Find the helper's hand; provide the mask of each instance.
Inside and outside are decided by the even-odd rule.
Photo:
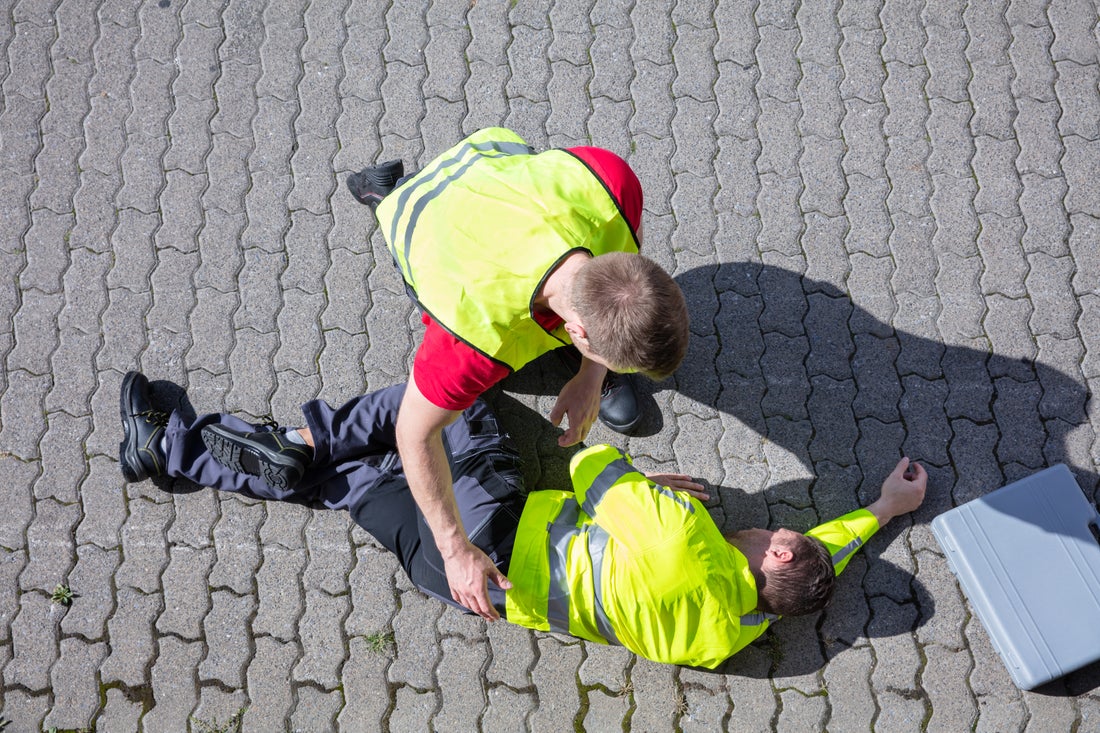
[[[513,585],[496,567],[485,553],[467,541],[455,552],[444,559],[445,571],[452,597],[457,602],[490,622],[499,619],[499,614],[489,600],[487,584],[487,578],[503,589],[508,591]]]
[[[925,469],[919,463],[911,463],[908,457],[901,459],[889,476],[883,482],[880,498],[867,508],[879,519],[880,528],[895,517],[914,511],[922,504],[925,495],[928,475]]]
[[[560,426],[563,417],[568,417],[568,428],[558,439],[559,447],[568,447],[584,440],[599,413],[602,383],[606,370],[599,368],[588,370],[582,368],[563,388],[549,416],[550,421],[555,427]]]
[[[708,500],[710,497],[703,484],[694,481],[690,476],[682,474],[670,474],[654,473],[652,474],[646,474],[647,478],[655,483],[672,489],[676,491],[681,491],[703,501]]]

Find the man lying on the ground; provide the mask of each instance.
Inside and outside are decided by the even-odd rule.
[[[827,605],[837,576],[857,548],[893,517],[915,510],[923,499],[928,474],[904,457],[883,483],[880,498],[870,505],[801,534],[788,530],[745,529],[724,537],[699,499],[707,497],[702,486],[683,475],[643,475],[615,448],[601,444],[578,452],[570,463],[574,491],[542,490],[524,494],[517,453],[486,404],[479,399],[443,432],[462,521],[470,539],[513,581],[511,590],[490,587],[491,602],[508,621],[531,628],[565,633],[597,642],[621,644],[637,654],[659,662],[714,667],[758,637],[779,616],[813,613]],[[441,557],[409,490],[396,448],[395,425],[405,386],[400,384],[353,400],[336,410],[319,399],[302,405],[306,428],[294,429],[252,425],[228,415],[207,414],[189,423],[177,412],[165,413],[150,406],[147,378],[133,371],[123,380],[120,401],[124,438],[120,446],[120,468],[129,482],[162,475],[186,478],[201,485],[273,499],[308,500],[351,512],[352,518],[395,555],[417,588],[454,606]]]

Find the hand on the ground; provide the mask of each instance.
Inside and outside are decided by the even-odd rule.
[[[499,620],[499,614],[489,600],[487,584],[487,578],[506,591],[512,587],[511,583],[496,567],[488,556],[478,548],[467,542],[463,548],[444,560],[445,570],[452,598],[461,605],[489,621]]]
[[[566,447],[576,444],[584,440],[599,413],[603,374],[598,371],[587,373],[583,370],[565,384],[548,418],[555,427],[560,426],[563,416],[568,418],[568,427],[558,440],[559,446]]]
[[[677,491],[681,491],[701,500],[706,500],[710,498],[709,494],[706,491],[704,485],[693,480],[690,476],[682,474],[672,474],[654,473],[652,474],[647,474],[647,478],[657,484],[668,487]]]
[[[901,459],[889,476],[883,482],[880,498],[867,508],[878,518],[880,526],[884,525],[893,518],[913,511],[921,505],[925,495],[928,476],[926,470],[919,464],[911,461],[906,457]]]

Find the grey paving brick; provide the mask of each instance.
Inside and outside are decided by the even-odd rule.
[[[253,652],[251,635],[249,631],[249,621],[255,612],[255,599],[250,596],[240,596],[227,590],[216,590],[210,593],[211,607],[203,620],[204,637],[207,641],[207,654],[198,666],[198,678],[202,681],[215,681],[231,689],[238,689],[244,686],[246,669]]]
[[[591,690],[587,696],[587,709],[582,724],[585,730],[603,730],[612,729],[624,719],[630,708],[630,700],[620,695],[611,695],[599,690]]]
[[[1034,308],[1029,324],[1035,335],[1050,334],[1064,339],[1076,337],[1075,327],[1079,310],[1073,300],[1065,298],[1065,294],[1071,291],[1071,279],[1074,273],[1074,264],[1069,257],[1052,257],[1040,252],[1028,256],[1029,271],[1025,282]]]
[[[42,730],[41,724],[51,708],[50,695],[46,693],[33,694],[17,688],[5,693],[4,712],[5,718],[27,726],[27,730]]]
[[[169,563],[161,577],[163,588],[164,611],[156,621],[156,629],[162,634],[173,634],[188,640],[199,640],[202,636],[202,622],[211,609],[210,584],[207,579],[215,558],[212,548],[196,549],[182,544],[171,548]]]
[[[885,690],[878,697],[879,711],[874,724],[885,729],[900,731],[921,731],[928,714],[927,704],[924,699],[901,694],[894,690]]]
[[[57,626],[64,614],[64,607],[51,602],[48,595],[39,593],[23,593],[19,599],[19,610],[10,623],[10,634],[13,659],[4,667],[3,676],[6,687],[18,685],[32,692],[45,691],[49,685],[49,671],[58,658],[59,631]]]
[[[269,637],[258,637],[255,642],[255,654],[249,661],[247,673],[247,686],[249,698],[249,706],[243,717],[244,730],[276,730],[285,726],[295,703],[291,687],[285,682],[290,678],[291,668],[300,650],[295,644],[282,643]]]
[[[1033,374],[1027,364],[1017,359],[1034,359],[1037,352],[1035,344],[1030,340],[1013,340],[1011,333],[1021,333],[1031,313],[1031,305],[1027,301],[991,296],[989,300],[989,311],[985,320],[985,327],[993,352],[998,357],[991,360],[990,365],[991,376],[1007,375],[1021,381],[1029,381]]]
[[[12,622],[20,610],[20,595],[17,579],[27,561],[26,551],[22,550],[14,551],[6,550],[0,551],[0,577],[4,582],[0,589],[0,618],[3,622],[0,632],[0,640],[11,641]],[[10,648],[8,656],[4,658],[5,665],[10,657]]]
[[[970,73],[965,60],[965,50],[968,40],[967,32],[961,27],[936,24],[929,24],[925,30],[927,40],[921,52],[930,71],[926,89],[927,94],[933,98],[942,98],[959,104],[969,101],[968,84],[970,80]]]
[[[803,229],[799,201],[804,188],[798,178],[783,178],[778,175],[769,173],[761,176],[761,190],[757,202],[760,211],[762,227],[758,240],[758,245],[762,252],[775,252],[783,256],[796,257],[801,254],[800,240]]]
[[[1100,188],[1091,172],[1096,170],[1100,162],[1100,143],[1082,140],[1073,136],[1065,138],[1065,147],[1066,153],[1062,161],[1068,187],[1068,192],[1065,199],[1065,207],[1072,213],[1083,213],[1093,217],[1100,216]]]
[[[401,593],[399,608],[392,625],[398,653],[387,673],[391,683],[411,685],[419,689],[433,688],[432,677],[434,669],[438,663],[440,651],[434,628],[442,609],[438,601],[433,600],[414,592]]]
[[[137,730],[140,725],[139,721],[144,711],[141,700],[131,699],[121,688],[107,688],[103,696],[104,704],[95,720],[97,727],[107,730]]]
[[[633,728],[646,731],[667,730],[672,728],[677,705],[677,695],[679,691],[674,668],[667,665],[660,665],[640,658],[631,670],[630,682],[633,687],[633,700],[635,708],[631,717],[631,724]]]
[[[1029,174],[1022,177],[1023,189],[1019,204],[1026,228],[1023,234],[1022,243],[1025,251],[1030,253],[1043,251],[1054,256],[1062,256],[1069,253],[1068,241],[1072,231],[1067,213],[1062,203],[1068,190],[1065,180],[1061,178],[1050,179],[1034,174]]]
[[[389,719],[390,729],[394,731],[410,732],[427,729],[430,721],[439,703],[438,693],[432,691],[422,692],[410,687],[400,687],[395,696],[396,702]]]
[[[491,652],[489,665],[485,673],[486,680],[492,684],[503,684],[515,689],[523,689],[531,684],[530,672],[537,659],[538,652],[537,637],[529,630],[509,624],[495,623],[488,625],[486,632],[490,645]]]
[[[161,729],[186,729],[191,714],[198,702],[198,690],[195,684],[197,667],[203,655],[203,644],[199,642],[186,642],[170,635],[159,638],[157,655],[151,669],[150,678],[153,686],[157,691],[153,707],[142,718],[143,726]]]
[[[162,610],[162,600],[159,595],[148,595],[126,586],[116,589],[117,606],[108,624],[110,654],[104,661],[100,669],[101,682],[105,685],[116,681],[134,688],[148,683],[150,669],[163,651],[153,629],[154,620]]]
[[[528,725],[532,731],[566,730],[573,727],[573,719],[579,707],[579,694],[573,681],[583,657],[583,649],[580,642],[574,640],[564,643],[556,638],[545,636],[539,638],[537,642],[539,653],[537,661],[531,671],[531,679],[540,691],[538,708],[528,716]]]
[[[765,648],[766,641],[747,647],[736,655],[724,668],[734,675],[738,675],[738,682],[729,687],[729,698],[733,705],[728,724],[731,729],[738,729],[746,725],[751,726],[763,720],[773,721],[780,710],[778,696],[767,678],[773,662]]]
[[[91,543],[105,549],[117,548],[120,544],[119,532],[126,518],[126,507],[124,494],[121,488],[123,483],[116,462],[99,457],[89,459],[89,472],[80,487],[83,516],[76,532],[77,544]]]
[[[790,731],[803,730],[808,728],[819,729],[823,727],[827,710],[827,699],[822,695],[808,697],[796,690],[788,690],[780,693],[782,710],[777,719],[776,731]]]
[[[310,560],[302,577],[303,588],[307,591],[316,589],[332,595],[346,593],[348,589],[348,574],[352,569],[354,554],[348,538],[348,517],[342,512],[316,512],[304,531]]]
[[[76,559],[72,539],[72,529],[79,520],[80,506],[75,504],[63,505],[50,498],[35,502],[33,522],[27,531],[28,559],[19,579],[19,587],[24,593],[34,588],[48,594],[58,585],[64,583]]]
[[[844,144],[839,140],[825,140],[818,138],[810,138],[805,141],[803,155],[799,163],[805,188],[800,199],[800,206],[804,212],[816,212],[839,218],[844,212],[842,202],[845,185],[845,178],[841,166],[841,161],[844,154]]]
[[[216,730],[220,727],[227,727],[234,716],[241,712],[247,705],[247,696],[244,691],[227,689],[215,686],[206,686],[199,689],[198,704],[192,713],[191,717]]]
[[[1063,136],[1077,135],[1088,140],[1096,140],[1100,135],[1100,92],[1097,88],[1097,81],[1100,77],[1100,68],[1095,65],[1082,66],[1072,62],[1059,62],[1055,64],[1056,72],[1055,91],[1063,113],[1059,120],[1059,130]]]
[[[209,575],[209,582],[212,586],[228,588],[238,595],[251,594],[256,571],[261,564],[261,551],[254,539],[264,518],[264,507],[259,503],[247,504],[234,498],[225,497],[221,502],[221,519],[213,530],[214,543],[218,558]]]
[[[298,621],[302,613],[303,607],[299,578],[306,561],[305,553],[300,550],[291,550],[276,546],[263,547],[263,562],[256,575],[258,607],[252,625],[253,633],[270,635],[281,641],[287,642],[296,639]]]
[[[294,668],[292,679],[314,683],[328,690],[336,688],[339,684],[339,672],[346,656],[346,643],[341,634],[342,620],[347,616],[350,604],[348,596],[330,596],[322,592],[307,590],[305,594],[305,611],[299,623],[299,637],[302,648],[302,654]]]
[[[489,645],[484,641],[471,642],[457,637],[445,637],[441,642],[443,656],[435,672],[442,704],[432,720],[432,725],[442,730],[471,730],[477,728],[481,716],[487,705],[487,698],[483,680],[483,672],[489,661]]]
[[[873,257],[883,257],[889,253],[888,241],[892,227],[885,205],[889,189],[885,181],[856,174],[848,176],[847,181],[848,190],[844,198],[845,212],[848,218],[850,229],[847,239],[846,248],[850,254],[864,253]]]
[[[840,85],[841,95],[846,99],[857,98],[867,103],[883,102],[883,85],[886,80],[886,70],[880,55],[884,42],[884,37],[875,16],[872,27],[852,27],[845,24],[842,30],[844,39],[839,50],[842,65],[849,71]]]
[[[48,428],[41,446],[41,473],[34,483],[35,499],[52,498],[67,505],[79,502],[78,488],[86,473],[85,456],[83,449],[83,442],[91,427],[89,418],[75,418],[63,413],[52,413],[48,419]]]
[[[239,304],[239,296],[235,293],[224,293],[209,287],[196,290],[197,303],[190,316],[191,326],[195,333],[203,335],[187,353],[187,365],[193,369],[202,369],[215,373],[223,370],[227,354],[232,350],[234,333],[233,328],[234,314]]]
[[[981,279],[982,291],[986,296],[996,294],[1011,298],[1022,298],[1026,291],[1024,285],[1028,267],[1020,245],[1023,223],[1019,218],[1005,219],[995,215],[982,215],[980,219],[982,228],[978,240],[978,249],[981,254],[985,271]]]
[[[162,539],[171,520],[172,506],[141,500],[133,500],[128,503],[129,515],[121,531],[123,561],[116,574],[116,582],[121,586],[130,586],[144,593],[153,593],[161,589],[160,576],[168,562],[168,554]]]
[[[243,411],[257,416],[270,413],[276,414],[270,399],[276,385],[272,356],[278,350],[279,336],[275,333],[260,333],[246,327],[235,331],[233,348],[228,360],[229,372],[233,374],[248,373],[250,378],[233,380],[231,388],[225,398],[227,406],[236,411]],[[264,369],[256,368],[256,364],[265,364]],[[247,371],[245,365],[252,365]]]
[[[945,174],[957,178],[969,178],[971,174],[970,164],[975,154],[975,145],[968,128],[972,112],[968,104],[932,99],[930,103],[930,114],[927,125],[931,145],[927,165],[932,175]]]
[[[1096,7],[1079,0],[1050,8],[1047,15],[1054,33],[1054,38],[1050,51],[1055,61],[1072,60],[1080,64],[1096,64],[1100,57],[1097,47],[1097,40],[1090,30],[1095,27],[1097,12]]]
[[[79,728],[91,725],[100,705],[96,670],[107,654],[107,646],[103,642],[91,644],[78,639],[63,639],[60,643],[60,656],[51,673],[51,687],[53,691],[53,707],[43,724],[50,727]]]
[[[863,727],[877,712],[875,699],[870,683],[870,676],[874,662],[870,646],[865,645],[843,650],[831,659],[823,673],[824,681],[829,692],[829,713],[825,722],[827,729],[853,729]]]

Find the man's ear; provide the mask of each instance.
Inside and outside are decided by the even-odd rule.
[[[790,563],[794,558],[793,553],[790,549],[783,547],[768,549],[767,554],[774,558],[777,562],[784,563]]]
[[[564,327],[574,344],[575,344],[579,341],[587,345],[587,332],[584,326],[578,321],[568,321],[564,323]]]

